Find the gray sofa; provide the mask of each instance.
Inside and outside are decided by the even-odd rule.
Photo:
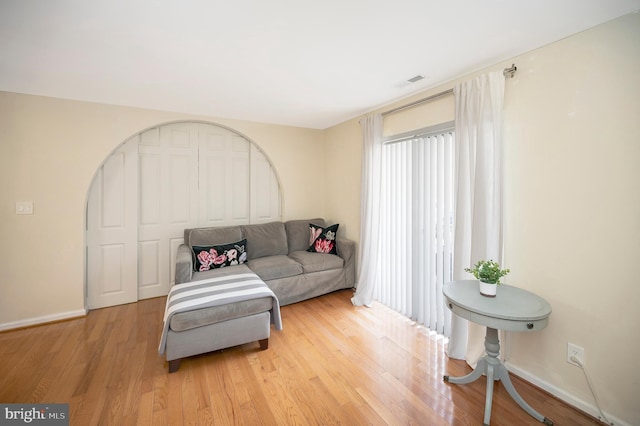
[[[279,306],[290,304],[338,290],[355,287],[355,242],[337,237],[337,254],[314,253],[306,251],[310,244],[310,223],[325,227],[323,219],[314,219],[223,227],[188,229],[184,231],[184,243],[178,247],[175,282],[179,284],[215,278],[219,282],[237,274],[254,273],[275,293],[278,303],[271,297],[266,297],[222,305],[190,310],[173,315],[168,324],[159,352],[166,355],[170,373],[177,371],[183,358],[257,341],[262,349],[268,348],[271,325],[276,313],[279,321]],[[216,246],[245,241],[244,250],[247,262],[199,272],[194,269],[195,257],[192,246]]]
[[[309,223],[325,227],[324,219],[317,219],[221,227],[188,229],[184,230],[184,244],[178,247],[175,284],[204,279],[233,271],[237,272],[250,271],[258,275],[277,296],[281,306],[301,301],[341,289],[351,288],[355,287],[355,242],[342,238],[337,238],[337,255],[307,252],[310,236]],[[240,241],[246,239],[247,262],[243,264],[200,272],[194,271],[194,256],[192,250],[192,246],[222,245]]]

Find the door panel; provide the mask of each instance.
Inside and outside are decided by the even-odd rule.
[[[100,272],[100,277],[99,281],[100,289],[100,294],[106,297],[117,297],[126,292],[127,287],[124,276],[125,262],[125,244],[102,244],[99,249],[100,262],[103,267]],[[131,301],[131,298],[127,298],[126,301]]]
[[[138,142],[137,137],[127,142],[109,157],[97,173],[89,193],[87,211],[87,306],[92,309],[137,301],[137,256],[136,252],[137,238],[136,224],[137,210],[137,192],[135,186],[131,186],[126,183],[136,180],[137,170],[136,153]]]
[[[220,173],[215,171],[225,170],[225,160],[224,155],[217,155],[209,153],[205,153],[205,157],[201,159],[201,178],[200,182],[201,186],[200,194],[201,200],[200,212],[201,216],[199,223],[206,224],[206,226],[214,226],[225,223],[225,202],[227,193],[227,189],[224,184],[220,184],[217,177]]]
[[[168,197],[166,206],[167,210],[170,214],[167,218],[167,224],[173,226],[181,226],[183,230],[185,226],[193,223],[194,215],[192,210],[197,210],[197,204],[191,202],[193,187],[195,184],[197,191],[197,182],[194,182],[193,176],[197,177],[197,155],[194,159],[194,153],[186,149],[182,151],[173,148],[169,153],[167,160],[169,164],[168,169],[169,174],[168,181],[162,182],[166,187],[166,193]]]
[[[170,286],[174,284],[174,265],[178,245],[182,242],[184,229],[196,226],[198,214],[198,129],[191,123],[164,125],[160,130],[153,129],[143,135],[139,149],[140,163],[139,177],[141,214],[138,227],[139,261],[139,281],[138,298],[143,299],[167,295]]]
[[[159,184],[161,177],[161,164],[159,148],[153,149],[148,149],[140,145],[139,160],[139,180],[138,185],[140,188],[140,195],[139,199],[140,209],[140,225],[145,226],[160,226],[161,221],[160,217],[161,209],[160,195],[161,187]]]
[[[143,241],[138,243],[139,271],[138,286],[141,288],[148,288],[157,285],[160,280],[159,272],[160,256],[160,244],[159,240],[154,240],[152,241]]]
[[[238,149],[232,152],[230,162],[230,174],[232,177],[227,184],[231,190],[225,204],[227,206],[228,216],[231,222],[235,224],[242,223],[250,223],[250,193],[249,189],[250,181],[250,160],[248,146],[245,140],[242,147],[248,149],[242,150]],[[241,141],[235,140],[232,145],[240,145]]]
[[[199,128],[200,148],[200,206],[198,226],[218,226],[244,224],[250,223],[249,190],[250,156],[249,141],[233,132],[223,128],[201,124]]]

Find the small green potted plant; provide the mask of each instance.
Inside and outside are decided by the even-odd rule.
[[[500,283],[500,279],[509,273],[510,269],[501,269],[499,263],[489,260],[480,260],[475,264],[473,268],[465,268],[465,271],[473,274],[475,278],[479,280],[480,292],[482,295],[490,297],[495,297],[497,291],[497,287]]]

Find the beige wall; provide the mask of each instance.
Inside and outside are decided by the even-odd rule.
[[[339,234],[358,242],[360,232],[359,228],[360,224],[361,153],[361,133],[360,126],[357,120],[352,120],[326,130],[325,135],[325,156],[327,160],[326,189],[326,221],[333,223],[340,223]]]
[[[506,94],[506,200],[506,260],[513,273],[511,279],[547,298],[553,308],[550,326],[542,334],[514,335],[510,342],[510,358],[513,363],[589,402],[593,401],[581,370],[566,363],[567,341],[585,348],[586,363],[605,409],[632,424],[639,424],[640,369],[637,364],[640,342],[637,329],[640,324],[640,288],[636,283],[634,267],[640,256],[640,14],[634,14],[518,58],[519,72]]]
[[[512,270],[506,282],[538,293],[549,301],[553,309],[549,327],[538,333],[509,333],[506,344],[508,360],[521,374],[576,403],[594,404],[584,376],[579,369],[566,363],[567,341],[585,348],[587,368],[606,412],[629,424],[639,424],[640,368],[637,361],[640,348],[637,329],[640,325],[640,289],[635,270],[640,254],[640,14],[632,14],[482,71],[501,70],[515,62],[519,70],[514,78],[506,81],[505,108],[505,190],[506,216],[505,265]],[[361,155],[361,138],[356,119],[326,131],[328,153],[345,152],[327,186],[327,210],[330,216],[345,218],[351,236],[357,238],[360,197],[343,182],[359,178]],[[453,103],[433,102],[428,120],[452,113]],[[470,79],[470,75],[380,110],[384,111],[403,103],[451,88],[455,82]]]
[[[321,131],[265,124],[186,115],[0,92],[0,242],[0,322],[1,327],[41,319],[45,320],[83,311],[84,305],[84,222],[87,193],[95,172],[111,151],[135,133],[158,124],[180,120],[201,120],[228,126],[252,139],[263,149],[276,167],[283,189],[285,218],[317,217],[324,215],[323,184],[323,161],[317,159],[323,155],[323,136]],[[33,201],[35,214],[31,215],[15,215],[15,201]]]

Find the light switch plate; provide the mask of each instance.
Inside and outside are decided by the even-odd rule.
[[[20,202],[16,202],[16,214],[21,215],[29,215],[33,214],[33,202],[29,201],[18,201]]]

